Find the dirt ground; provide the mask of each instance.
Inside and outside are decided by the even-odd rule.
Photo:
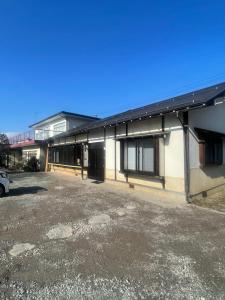
[[[225,191],[223,187],[221,190],[217,192],[207,196],[206,198],[201,198],[193,200],[193,203],[199,206],[212,209],[225,213]]]
[[[118,188],[106,183],[96,184],[91,181],[84,181],[70,176],[40,173],[36,174],[14,174],[10,196],[0,199],[0,299],[171,299],[225,299],[225,215],[189,204],[168,203],[158,199],[151,199],[148,195],[133,190]]]

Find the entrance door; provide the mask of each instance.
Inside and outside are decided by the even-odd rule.
[[[88,177],[99,181],[104,181],[104,159],[105,161],[104,154],[104,143],[91,143],[93,144],[88,144]]]

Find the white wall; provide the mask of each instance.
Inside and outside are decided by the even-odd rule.
[[[215,106],[208,107],[200,109],[193,110],[189,112],[189,124],[193,129],[193,127],[197,127],[201,128],[218,132],[225,133],[225,103],[221,104],[219,104]]]
[[[162,123],[161,118],[153,118],[151,119],[141,120],[130,123],[128,123],[128,135],[137,134],[142,134],[158,132],[162,130]]]
[[[189,139],[190,148],[189,146],[190,156],[190,167],[193,168],[198,168],[200,167],[199,156],[199,150],[198,137],[194,129],[196,127],[198,128],[210,130],[222,133],[225,133],[225,103],[218,105],[204,108],[195,110],[189,112],[189,124],[190,128]],[[225,160],[225,156],[224,154],[224,158]]]
[[[223,103],[215,106],[207,107],[200,109],[194,110],[189,112],[189,124],[190,128],[189,135],[189,145],[190,167],[190,191],[192,195],[194,195],[206,190],[208,190],[225,183],[225,140],[223,146],[223,165],[220,166],[214,165],[202,167],[200,166],[199,155],[199,142],[198,137],[194,129],[195,127],[198,128],[209,130],[221,133],[225,133],[225,103]]]
[[[179,121],[176,117],[175,115],[168,115],[165,119],[165,130],[170,132],[167,136],[165,140],[165,176],[171,177],[175,177],[184,178],[184,142],[183,129]]]
[[[49,136],[51,137],[60,133],[61,132],[55,132],[54,129],[55,126],[60,124],[64,125],[64,130],[62,130],[62,132],[66,131],[70,129],[79,127],[80,126],[93,121],[92,119],[79,118],[74,116],[75,117],[64,117],[58,116],[56,119],[47,121],[47,119],[41,126],[41,124],[38,126],[34,126],[36,136],[37,135],[43,133],[43,131],[46,131],[46,135],[49,130]],[[44,137],[47,138],[47,136]]]
[[[115,143],[114,134],[114,130],[113,128],[111,129],[107,129],[106,132],[106,138],[105,155],[105,159],[106,169],[113,170],[115,169]]]

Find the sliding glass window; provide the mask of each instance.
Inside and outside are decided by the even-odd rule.
[[[49,149],[49,162],[52,163],[66,165],[76,166],[80,166],[81,164],[81,145],[79,144],[75,144],[77,145],[66,145],[56,146]]]
[[[158,174],[159,157],[158,144],[158,138],[148,137],[146,138],[128,139],[121,142],[121,168],[124,172],[139,173],[153,175],[157,176]]]

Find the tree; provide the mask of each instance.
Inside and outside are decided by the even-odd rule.
[[[0,144],[3,145],[8,145],[9,144],[9,140],[6,134],[2,133],[0,133]]]
[[[9,140],[6,134],[2,133],[0,133],[0,167],[4,166],[8,166],[8,160],[9,144]]]

